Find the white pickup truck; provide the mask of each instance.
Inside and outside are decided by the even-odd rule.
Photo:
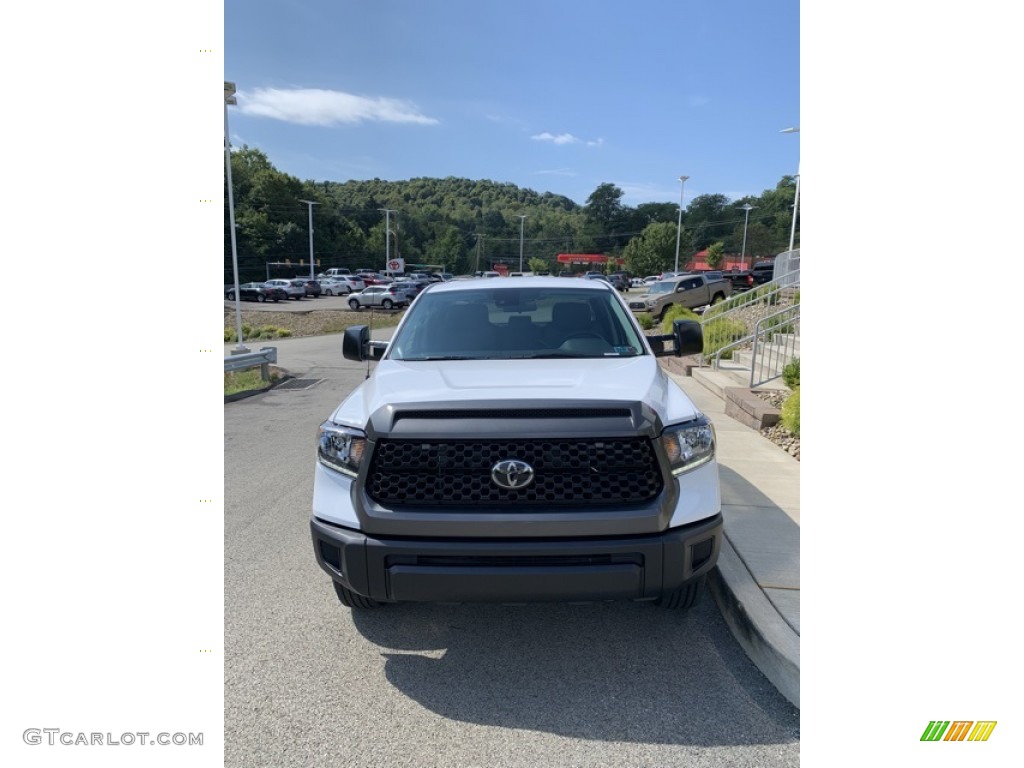
[[[685,610],[697,600],[720,551],[723,527],[714,427],[660,367],[657,356],[698,352],[703,348],[700,324],[679,320],[670,335],[645,337],[621,296],[607,282],[525,277],[432,284],[419,295],[388,342],[371,341],[367,326],[350,327],[343,336],[343,357],[356,361],[379,360],[372,374],[337,407],[319,429],[310,525],[316,561],[330,577],[342,605],[367,610],[395,602],[487,602],[637,600]]]

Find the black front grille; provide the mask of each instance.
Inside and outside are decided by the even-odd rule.
[[[403,419],[537,419],[571,418],[631,417],[633,413],[627,408],[549,408],[545,409],[506,409],[403,411],[395,414],[395,423]]]
[[[376,446],[368,475],[367,492],[372,499],[384,505],[443,505],[450,506],[511,505],[519,508],[590,505],[615,505],[641,503],[654,499],[663,489],[662,477],[650,440],[643,438],[605,439],[498,440],[380,440]],[[496,463],[513,458],[528,463],[534,470],[534,481],[522,489],[505,489],[492,482],[491,472]]]

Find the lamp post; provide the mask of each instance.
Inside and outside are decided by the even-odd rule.
[[[224,109],[225,125],[224,144],[229,216],[229,224],[232,254],[237,346],[232,350],[232,354],[239,354],[251,351],[243,343],[237,250],[231,169],[229,128],[228,123],[228,105],[236,105],[237,101],[235,97],[236,89],[234,82],[224,81]]]
[[[385,273],[389,272],[390,252],[390,236],[391,232],[390,225],[390,214],[395,209],[377,209],[386,213],[386,250]]]
[[[519,270],[522,274],[524,266],[523,262],[524,234],[524,227],[526,215],[519,215],[521,222],[520,245],[520,257]]]
[[[310,260],[310,280],[314,280],[314,260],[313,237],[313,229],[312,206],[318,204],[317,202],[305,200],[298,201],[308,205],[309,219],[309,238]]]
[[[681,235],[681,225],[683,210],[683,193],[685,181],[688,180],[689,176],[682,175],[678,177],[681,184],[680,197],[680,201],[678,213],[677,236],[677,241],[675,255],[675,266],[674,271],[679,272],[679,259]]]
[[[745,266],[745,249],[747,237],[747,229],[748,225],[749,211],[755,208],[748,203],[741,207],[745,212],[744,231],[741,255],[741,265]]]
[[[800,165],[798,159],[798,169],[796,177],[795,200],[794,198],[793,214],[789,247],[790,252],[794,251],[795,234],[795,230],[798,213],[798,209],[800,185]],[[780,133],[799,133],[799,127],[791,127],[780,131]]]

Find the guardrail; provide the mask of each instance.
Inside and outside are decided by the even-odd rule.
[[[224,358],[224,369],[225,373],[253,368],[257,366],[261,367],[261,377],[266,382],[270,383],[270,376],[269,365],[277,363],[277,347],[263,347],[257,352],[249,352],[230,355]]]

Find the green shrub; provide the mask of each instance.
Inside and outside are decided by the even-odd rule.
[[[654,320],[652,316],[648,314],[641,314],[637,316],[638,323],[642,329],[646,331],[652,329],[654,325]]]
[[[714,318],[703,324],[704,348],[704,356],[711,357],[723,348],[747,336],[748,334],[746,327],[742,321],[726,318]],[[728,350],[722,354],[722,359],[731,359],[733,350]]]
[[[673,305],[665,311],[661,321],[663,333],[668,334],[672,332],[673,322],[678,319],[700,321],[700,317],[690,309],[677,305]]]
[[[289,329],[278,329],[278,336],[283,338],[286,337],[291,337],[294,333]]]
[[[796,358],[784,367],[782,375],[783,380],[787,387],[793,390],[799,387],[800,383],[800,359]]]
[[[224,330],[224,342],[232,342],[237,341],[236,333],[233,329],[225,327]]]
[[[785,401],[782,406],[781,419],[783,426],[798,437],[800,433],[800,391],[798,386]]]
[[[242,333],[244,337],[251,337],[252,333],[252,327],[247,324],[242,324]]]

